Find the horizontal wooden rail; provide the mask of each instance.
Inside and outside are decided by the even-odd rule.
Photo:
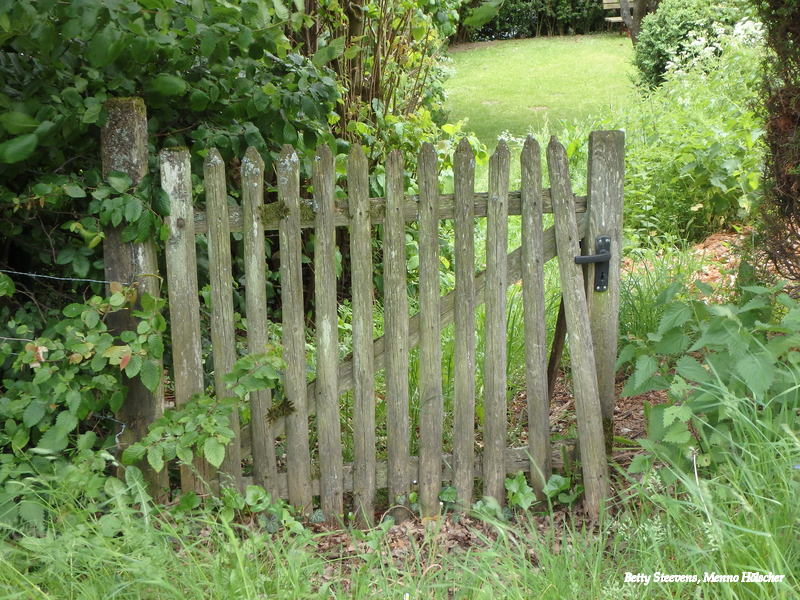
[[[338,382],[338,393],[341,394],[353,388],[353,371],[352,354],[339,363]],[[440,311],[441,327],[443,328],[453,323],[455,312],[455,294],[452,290],[441,298]],[[521,254],[521,248],[518,248],[508,254],[508,280],[509,285],[519,281],[522,275]],[[556,256],[556,250],[554,228],[550,227],[543,233],[543,248],[544,256],[543,261],[547,262]],[[382,369],[384,365],[385,347],[385,338],[382,336],[375,339],[373,344],[374,362],[375,371]],[[415,347],[419,341],[420,329],[420,318],[418,313],[409,319],[409,347]],[[486,271],[482,271],[475,277],[475,292],[476,306],[483,304]],[[308,414],[312,415],[316,412],[315,389],[315,381],[311,381],[308,385],[307,393],[308,401]],[[585,234],[588,220],[586,213],[578,217],[578,230],[581,237]],[[285,417],[280,417],[273,425],[275,435],[282,434],[285,430]]]
[[[277,230],[285,209],[278,201],[264,206],[263,225],[265,230]],[[439,211],[439,220],[455,219],[454,194],[442,194],[440,198]],[[385,198],[370,198],[370,220],[373,225],[385,222]],[[334,220],[335,226],[349,226],[351,221],[347,199],[341,199],[336,202]],[[302,228],[312,228],[315,224],[315,215],[311,207],[311,201],[301,199],[300,212],[300,224]],[[406,223],[419,221],[418,196],[406,196],[405,201],[404,212]],[[479,192],[475,195],[474,217],[483,217],[487,216],[488,192]],[[240,208],[230,206],[229,210],[230,232],[242,232],[242,213]],[[509,195],[509,215],[521,215],[521,191],[511,191]],[[194,217],[196,234],[206,234],[208,230],[206,212],[196,211]],[[552,205],[549,188],[542,190],[543,213],[552,213]],[[586,212],[587,200],[586,196],[575,196],[576,213]]]
[[[530,472],[530,462],[528,447],[514,447],[505,449],[505,465],[507,473]],[[560,471],[564,465],[564,454],[572,455],[575,451],[574,443],[567,441],[553,444],[552,459],[552,465],[555,471]],[[387,461],[377,462],[376,469],[376,489],[388,487],[387,476]],[[452,467],[453,459],[452,454],[443,454],[442,459],[442,482],[452,482],[453,471]],[[343,490],[350,493],[353,489],[353,463],[346,463],[344,467],[343,480]],[[279,497],[286,498],[288,493],[287,473],[283,472],[278,474],[277,491]],[[418,479],[419,458],[411,455],[410,461],[412,481],[407,482],[411,484]],[[483,479],[483,473],[482,456],[478,455],[475,460],[473,474],[476,479]],[[320,480],[316,478],[311,480],[311,489],[312,495],[320,495]],[[245,436],[243,443],[243,452],[247,452],[247,432],[242,432]],[[249,486],[252,482],[250,477],[243,477],[243,484]]]

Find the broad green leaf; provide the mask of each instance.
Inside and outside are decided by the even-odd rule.
[[[23,112],[15,111],[10,111],[0,115],[0,125],[8,131],[11,135],[16,135],[33,133],[39,125],[39,121]]]
[[[107,177],[108,184],[118,193],[123,193],[132,186],[132,180],[127,174],[113,170]]]
[[[285,20],[289,18],[289,11],[285,5],[282,0],[272,0],[273,8],[277,17],[282,20]]]
[[[756,397],[761,397],[767,392],[774,382],[777,371],[774,357],[766,353],[758,353],[758,354],[740,359],[737,363],[736,367],[738,374]]]
[[[225,446],[211,436],[204,442],[203,449],[205,458],[213,467],[219,467],[223,461],[225,453]]]
[[[642,392],[646,387],[650,379],[656,372],[658,368],[658,364],[654,357],[647,355],[642,355],[637,358],[635,366],[634,372],[626,384],[624,393],[632,395]]]
[[[677,361],[676,366],[677,373],[686,379],[700,383],[705,383],[710,381],[711,377],[709,374],[697,360],[689,356],[683,356]]]
[[[668,305],[665,309],[658,328],[658,333],[662,334],[667,332],[674,328],[679,327],[686,323],[692,316],[692,312],[689,306],[683,303],[676,302]]]
[[[147,459],[148,463],[156,472],[160,472],[164,468],[163,449],[162,445],[153,445],[148,448],[147,453]]]
[[[152,392],[155,392],[161,382],[162,372],[157,362],[153,360],[145,360],[142,365],[140,373],[141,379],[146,388]]]
[[[40,400],[33,400],[25,409],[23,413],[23,423],[26,427],[30,428],[38,424],[46,413],[46,403]]]
[[[664,426],[667,427],[676,421],[684,423],[690,420],[693,415],[692,409],[685,405],[673,405],[665,408],[663,418]]]
[[[151,80],[149,86],[150,91],[154,92],[160,95],[168,97],[175,97],[184,94],[187,88],[186,82],[181,78],[175,75],[166,73],[161,73]]]
[[[342,55],[344,51],[345,43],[345,37],[342,36],[329,41],[327,45],[323,46],[316,51],[313,56],[312,59],[313,64],[320,67]]]
[[[7,275],[3,273],[0,273],[0,297],[8,296],[12,296],[16,290],[15,285],[12,279]]]
[[[137,463],[143,458],[147,451],[147,448],[141,444],[135,443],[124,449],[122,455],[122,462],[126,465],[131,465]]]
[[[47,430],[39,441],[38,448],[53,452],[59,452],[65,449],[68,443],[68,433],[59,427],[55,426]]]
[[[34,134],[26,134],[8,140],[0,144],[0,163],[5,163],[9,164],[19,162],[24,160],[31,156],[38,144],[38,137]]]
[[[664,442],[672,443],[680,445],[685,445],[692,439],[691,434],[686,423],[678,422],[672,424],[667,430],[663,438]]]
[[[62,188],[67,195],[72,198],[83,198],[87,196],[85,190],[81,186],[71,183],[67,183]]]
[[[44,509],[42,505],[39,501],[32,499],[24,499],[19,504],[19,515],[24,521],[38,529],[43,528],[44,522]]]

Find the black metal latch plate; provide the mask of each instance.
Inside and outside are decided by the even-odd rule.
[[[595,264],[595,272],[594,291],[599,292],[608,291],[609,264],[611,256],[611,240],[610,236],[598,236],[595,241],[595,255],[577,256],[574,258],[576,264]]]

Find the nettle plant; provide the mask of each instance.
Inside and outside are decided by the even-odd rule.
[[[80,482],[82,493],[90,499],[102,497],[106,478],[102,472],[116,460],[112,454],[121,426],[111,415],[119,409],[124,399],[124,377],[139,377],[147,388],[154,390],[161,384],[162,374],[159,360],[165,352],[162,337],[166,324],[161,312],[164,302],[145,294],[138,298],[135,290],[114,284],[109,297],[93,296],[84,302],[70,304],[63,309],[63,319],[54,321],[38,335],[33,335],[30,326],[13,318],[3,324],[0,342],[0,365],[3,377],[0,390],[0,521],[10,525],[20,520],[40,527],[44,510],[37,494],[52,480]],[[139,320],[137,330],[111,334],[106,324],[107,315],[120,310],[129,310]],[[15,293],[13,282],[4,275],[0,281],[0,290],[5,296]]]
[[[648,437],[640,442],[649,453],[637,457],[631,466],[631,473],[645,472],[659,460],[673,468],[661,470],[662,475],[674,482],[675,470],[704,472],[705,468],[719,464],[740,452],[737,442],[745,424],[759,423],[762,434],[767,437],[774,426],[797,428],[796,412],[800,406],[800,303],[781,291],[781,287],[746,286],[742,288],[740,304],[711,304],[701,299],[676,300],[679,286],[675,283],[661,295],[664,311],[658,329],[643,339],[630,341],[621,351],[617,366],[630,365],[634,368],[623,391],[624,395],[634,395],[653,390],[668,390],[669,403],[644,406],[648,422]],[[699,290],[707,296],[713,292],[708,285],[697,283]]]

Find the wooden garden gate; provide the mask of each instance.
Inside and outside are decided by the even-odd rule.
[[[204,167],[207,212],[194,211],[188,150],[171,148],[161,153],[161,182],[172,204],[166,253],[176,402],[182,404],[204,389],[195,236],[207,233],[212,306],[211,339],[216,394],[229,395],[222,378],[236,361],[232,291],[231,232],[243,233],[248,351],[262,353],[267,343],[265,230],[279,230],[284,394],[295,410],[269,424],[270,390],[250,394],[251,430],[242,436],[236,413],[232,425],[237,437],[227,450],[221,471],[232,484],[242,487],[242,454],[253,456],[253,481],[305,511],[312,509],[316,495],[327,519],[341,519],[348,492],[362,523],[371,521],[376,490],[388,487],[389,499],[406,498],[416,484],[423,516],[438,515],[441,481],[452,481],[462,505],[471,504],[475,479],[481,479],[483,493],[503,502],[506,474],[526,470],[539,494],[554,464],[549,433],[543,265],[557,256],[570,346],[582,469],[588,510],[596,514],[609,488],[603,428],[609,433],[613,413],[621,232],[624,133],[598,130],[589,136],[588,197],[573,196],[564,147],[553,138],[546,151],[551,189],[543,189],[539,145],[529,136],[521,154],[521,191],[509,191],[509,151],[502,141],[490,160],[489,193],[474,193],[474,156],[464,140],[454,155],[454,194],[439,194],[437,155],[430,143],[422,146],[416,167],[419,197],[405,195],[403,156],[399,151],[390,152],[385,166],[386,198],[369,198],[368,163],[360,147],[354,146],[347,163],[347,199],[336,199],[334,157],[325,146],[316,155],[311,202],[300,197],[299,160],[292,147],[284,147],[276,164],[279,202],[264,206],[264,163],[252,147],[241,162],[241,210],[229,208],[224,164],[216,150],[209,151]],[[506,289],[521,278],[523,290],[529,435],[527,448],[506,448]],[[339,361],[336,280],[336,228],[349,227],[352,277],[353,348],[346,360]],[[301,229],[315,228],[314,266],[316,378],[307,382],[306,336],[301,265]],[[455,377],[452,456],[442,454],[443,416],[440,332],[455,323]],[[482,452],[475,453],[476,348],[475,307],[485,302],[485,344]],[[455,220],[455,290],[441,297],[438,227],[443,219]],[[384,336],[373,340],[373,225],[382,224]],[[405,247],[407,223],[417,221],[419,233],[419,312],[409,317]],[[409,350],[419,346],[419,457],[410,453],[409,376]],[[384,368],[388,461],[376,461],[376,372]],[[340,394],[353,389],[353,464],[343,464]],[[475,221],[486,217],[486,270],[476,274],[474,266]],[[199,460],[194,469],[182,468],[182,487],[191,489],[217,475]],[[522,215],[522,245],[508,254],[508,215]],[[553,212],[555,225],[543,231],[542,213]],[[282,436],[286,457],[276,457],[275,439]],[[590,258],[577,259],[581,239]],[[314,465],[309,440],[318,440]],[[584,269],[576,262],[589,262],[584,286]]]

